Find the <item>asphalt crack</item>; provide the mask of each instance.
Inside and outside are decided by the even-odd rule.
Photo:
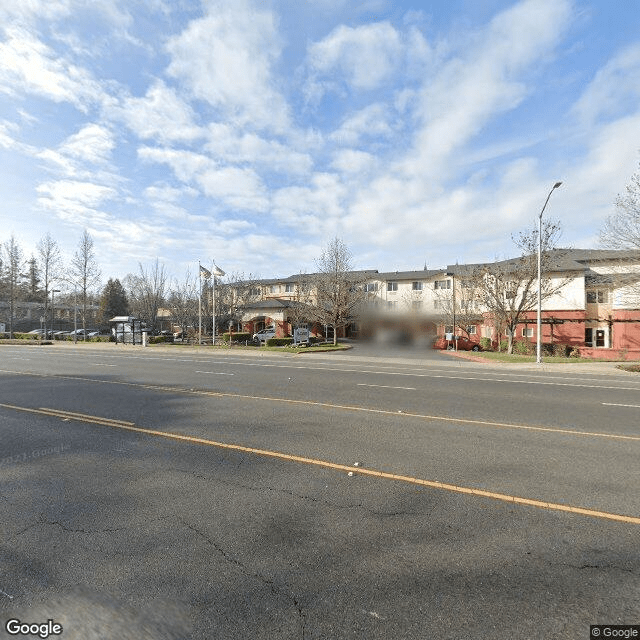
[[[306,616],[302,604],[290,593],[274,582],[274,581],[258,572],[252,571],[242,562],[237,558],[228,553],[208,535],[182,518],[178,517],[177,521],[190,530],[205,541],[227,562],[239,568],[244,575],[255,578],[270,589],[273,594],[279,598],[292,602],[300,620],[302,635],[304,640],[306,628]]]

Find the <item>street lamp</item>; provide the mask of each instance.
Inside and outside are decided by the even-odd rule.
[[[52,301],[51,330],[53,336],[54,328],[55,313],[54,300],[54,294],[60,292],[60,290],[54,289],[52,289],[51,293],[52,297]]]
[[[537,364],[542,364],[542,352],[541,321],[542,299],[541,265],[542,243],[542,216],[553,191],[561,186],[563,182],[556,182],[550,191],[539,215],[538,236],[538,252],[537,259],[538,281],[537,304],[537,332],[536,355],[536,360]]]

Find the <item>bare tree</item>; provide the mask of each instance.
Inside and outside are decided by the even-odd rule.
[[[512,260],[502,261],[476,267],[469,278],[480,305],[492,315],[497,328],[507,329],[508,353],[512,353],[516,328],[526,313],[537,308],[537,260],[538,232],[537,228],[521,233],[513,240],[522,251],[521,257]],[[558,259],[559,253],[552,251],[560,234],[560,223],[548,221],[543,224],[542,235],[542,271],[541,288],[543,301],[557,293],[569,282],[570,278],[552,278],[553,261]]]
[[[475,280],[475,272],[473,268],[456,266],[455,272],[452,273],[452,289],[436,289],[434,296],[438,312],[437,318],[443,325],[448,326],[459,329],[469,337],[469,327],[480,323],[483,319],[480,303],[480,299]]]
[[[608,217],[603,228],[600,233],[600,238],[603,245],[608,248],[622,250],[640,250],[640,170],[633,175],[624,195],[619,195],[616,200],[616,213]],[[627,303],[635,306],[640,304],[640,279],[639,274],[633,271],[629,272],[625,269],[626,259],[621,256],[619,272],[611,275],[612,281]]]
[[[634,174],[626,188],[625,194],[618,196],[615,203],[616,211],[613,215],[608,217],[600,234],[601,241],[605,247],[613,249],[640,249],[640,170]]]
[[[188,270],[183,281],[175,281],[171,286],[167,301],[167,304],[172,314],[173,322],[180,327],[183,336],[186,336],[188,326],[196,327],[198,322],[198,298],[199,294],[198,283],[198,279],[192,276]]]
[[[312,276],[311,280],[315,298],[314,304],[310,306],[309,311],[312,319],[321,324],[333,327],[333,342],[337,344],[337,329],[344,326],[351,321],[359,317],[367,297],[365,289],[366,275],[362,272],[354,272],[352,266],[352,256],[350,251],[343,241],[336,237],[327,246],[317,261],[318,272]]]
[[[87,309],[92,295],[92,291],[99,283],[100,273],[95,256],[94,245],[93,239],[85,228],[79,242],[78,248],[73,257],[70,270],[73,282],[79,287],[80,291],[82,306],[81,315],[82,326],[85,340],[86,340],[86,325]]]
[[[8,241],[3,245],[5,259],[4,270],[4,276],[6,296],[9,302],[9,337],[13,339],[13,331],[15,312],[15,304],[19,296],[20,286],[23,276],[21,273],[24,263],[23,253],[13,234]]]
[[[53,284],[57,279],[61,277],[63,268],[60,250],[55,240],[47,233],[37,244],[37,249],[40,260],[40,267],[41,281],[44,292],[44,300],[45,336],[46,334],[46,324],[48,316],[48,308],[49,294]]]
[[[239,313],[241,308],[250,301],[252,297],[251,293],[256,288],[257,278],[251,274],[245,277],[244,273],[235,272],[224,277],[215,277],[215,313],[217,326],[226,329],[232,321],[234,323],[239,320]],[[211,286],[207,284],[207,310],[210,311],[211,291]]]
[[[145,321],[150,330],[155,330],[159,310],[165,302],[167,291],[168,276],[163,265],[156,259],[155,263],[147,270],[139,263],[139,273],[127,276],[126,281],[129,288],[130,307],[135,315]]]

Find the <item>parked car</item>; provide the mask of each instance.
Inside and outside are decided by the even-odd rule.
[[[274,327],[270,327],[258,332],[253,335],[253,341],[260,344],[264,343],[268,340],[275,337],[276,331]]]
[[[477,342],[472,340],[465,336],[456,335],[455,338],[457,345],[457,350],[462,351],[481,351],[482,349],[481,345]],[[439,336],[434,343],[434,349],[451,350],[455,350],[456,348],[455,344],[453,340],[448,340],[443,336]]]

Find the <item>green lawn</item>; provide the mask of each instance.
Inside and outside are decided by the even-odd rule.
[[[509,354],[502,352],[478,352],[473,355],[490,361],[522,363],[527,362],[536,362],[536,355],[527,355]],[[598,359],[587,359],[576,357],[542,356],[543,363],[574,363],[597,362],[612,362],[612,360]]]

